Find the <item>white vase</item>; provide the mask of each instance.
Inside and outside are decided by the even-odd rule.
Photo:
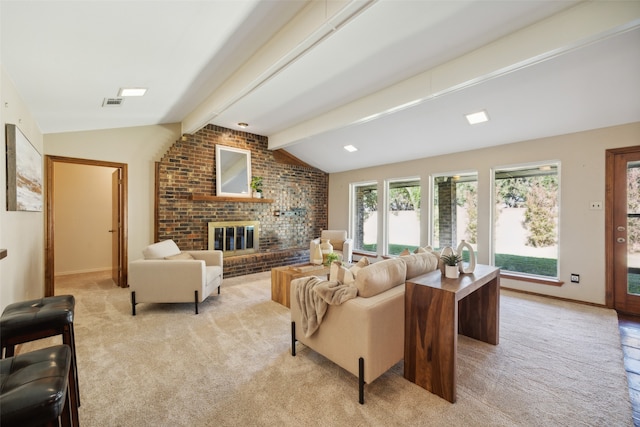
[[[329,239],[321,239],[321,244],[319,245],[322,253],[323,263],[323,264],[326,263],[327,259],[327,255],[333,252],[333,247],[331,244]]]
[[[456,266],[446,265],[445,268],[445,277],[454,279],[459,277],[459,272],[460,274],[457,264]]]
[[[469,262],[465,269],[464,264],[462,261],[458,264],[459,271],[465,274],[469,274],[474,272],[476,264],[475,254],[472,246],[464,240],[462,240],[457,249],[457,253],[461,258],[464,249],[466,248],[469,252]]]
[[[256,191],[254,191],[253,194],[253,198],[261,198],[261,193]]]
[[[321,250],[320,245],[315,245],[313,252],[311,255],[311,263],[315,265],[321,265],[323,262],[323,255]]]

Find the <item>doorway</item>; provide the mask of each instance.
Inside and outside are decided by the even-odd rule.
[[[56,202],[55,198],[54,185],[55,176],[54,171],[56,163],[69,163],[81,165],[106,167],[114,169],[112,180],[112,194],[108,196],[112,198],[112,227],[104,232],[110,232],[112,237],[112,280],[120,287],[127,287],[127,261],[128,257],[126,244],[127,238],[127,165],[120,163],[53,156],[45,156],[46,168],[46,180],[45,184],[46,200],[45,214],[46,218],[45,241],[45,296],[52,296],[55,292],[55,221],[54,208]]]
[[[640,315],[640,145],[626,148],[606,150],[606,211],[605,216],[606,226],[605,230],[606,266],[606,292],[607,306],[615,309],[619,312],[635,315]]]

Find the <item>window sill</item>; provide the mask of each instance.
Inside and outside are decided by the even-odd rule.
[[[537,277],[519,274],[511,272],[507,272],[501,271],[500,276],[501,278],[510,279],[527,282],[545,285],[556,286],[562,286],[565,282],[557,279]]]

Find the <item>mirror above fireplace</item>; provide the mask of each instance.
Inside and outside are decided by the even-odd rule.
[[[216,147],[216,195],[230,197],[251,197],[250,183],[251,175],[251,151],[232,147],[223,146],[218,144]]]

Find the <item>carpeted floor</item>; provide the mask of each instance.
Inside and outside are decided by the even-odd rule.
[[[298,356],[290,356],[289,309],[270,300],[270,276],[269,272],[224,280],[221,295],[213,295],[200,306],[200,315],[194,315],[193,304],[139,304],[136,317],[131,316],[129,290],[116,288],[107,277],[76,276],[56,282],[56,294],[72,293],[77,297],[75,326],[82,402],[80,420],[82,426],[446,426],[618,426],[633,425],[615,311],[503,291],[501,296],[500,345],[494,346],[460,336],[458,346],[458,401],[454,405],[403,379],[402,361],[365,388],[365,406],[357,403],[357,378],[298,343]],[[42,342],[24,345],[21,352],[47,344]]]

